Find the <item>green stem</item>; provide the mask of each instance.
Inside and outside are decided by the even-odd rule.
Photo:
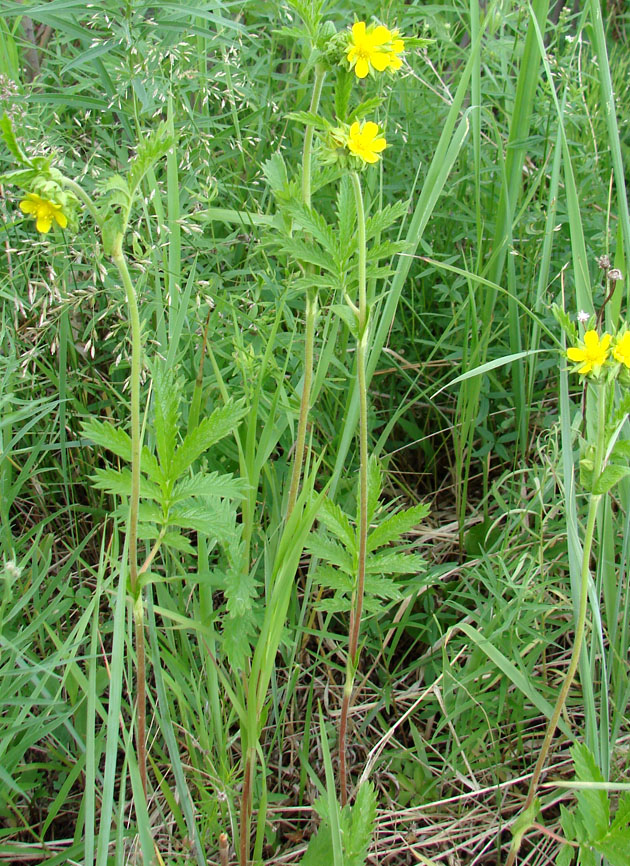
[[[342,806],[347,802],[346,740],[348,715],[359,657],[359,638],[364,595],[368,524],[367,504],[368,498],[368,442],[366,366],[367,321],[366,248],[365,215],[360,179],[356,172],[351,173],[357,216],[358,275],[359,288],[358,293],[357,384],[359,396],[359,455],[360,459],[359,482],[359,522],[357,578],[350,621],[349,645],[344,692],[339,731],[340,767],[340,794]]]
[[[523,814],[532,807],[537,789],[558,723],[577,670],[585,632],[588,597],[589,566],[592,549],[597,512],[602,495],[590,493],[583,547],[579,604],[573,647],[568,667],[562,687],[557,699],[532,776],[526,800],[521,810]],[[592,479],[597,479],[602,472],[605,446],[606,394],[606,385],[600,384],[598,394],[598,417],[597,438]],[[520,832],[514,839],[506,861],[506,866],[513,866],[524,834]]]
[[[95,222],[97,226],[101,227],[100,217],[96,206],[92,200],[79,184],[73,180],[62,175],[61,181],[63,185],[70,189],[85,206],[88,210]]]
[[[286,521],[291,516],[297,497],[304,459],[306,436],[313,372],[315,325],[318,304],[317,289],[311,289],[307,292],[305,318],[304,375],[293,465],[286,514]],[[312,156],[314,128],[308,125],[305,132],[302,161],[302,201],[305,206],[310,208],[311,204]],[[309,110],[313,113],[317,113],[326,72],[324,68],[317,65]]]
[[[140,321],[136,293],[130,277],[125,256],[122,250],[122,237],[118,237],[112,258],[119,272],[127,297],[131,335],[131,374],[130,378],[131,398],[131,488],[128,534],[130,588],[134,602],[133,607],[137,664],[136,676],[137,686],[137,746],[139,771],[145,795],[147,790],[146,749],[146,684],[144,639],[143,596],[142,589],[138,585],[137,539],[140,486],[141,454],[140,405],[141,351],[142,347]]]

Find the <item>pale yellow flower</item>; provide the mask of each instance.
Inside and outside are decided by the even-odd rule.
[[[366,163],[376,163],[380,158],[379,154],[386,148],[387,143],[384,137],[379,137],[380,131],[378,125],[372,121],[368,121],[362,124],[356,121],[350,127],[348,138],[347,146],[351,153],[363,160]]]
[[[623,364],[628,368],[630,368],[630,331],[626,331],[621,338],[617,340],[613,348],[613,356],[615,360]]]
[[[597,375],[608,357],[608,352],[612,338],[608,333],[604,333],[601,338],[595,330],[590,330],[585,333],[583,343],[581,346],[569,348],[566,353],[569,360],[582,365],[576,371],[581,375],[586,375],[592,372]]]
[[[354,70],[357,78],[362,79],[368,75],[371,67],[377,71],[382,72],[391,64],[389,45],[392,40],[392,33],[383,25],[367,28],[365,22],[355,22],[352,28],[352,40],[347,55],[347,61]]]
[[[68,220],[66,216],[63,212],[60,205],[45,199],[34,193],[28,193],[25,199],[20,202],[19,206],[23,213],[31,215],[35,218],[37,230],[43,233],[48,233],[54,221],[63,229],[67,226]]]

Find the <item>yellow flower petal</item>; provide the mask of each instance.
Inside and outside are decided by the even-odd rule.
[[[67,228],[68,220],[65,214],[61,210],[53,215],[56,221],[62,229]]]
[[[355,72],[357,78],[362,79],[368,76],[369,70],[369,66],[368,62],[365,58],[361,57],[356,61]]]
[[[377,71],[381,72],[385,70],[390,64],[389,55],[383,52],[376,52],[371,55],[370,60],[371,64]]]
[[[27,199],[20,202],[19,206],[23,213],[27,214],[34,213],[37,209],[36,203]]]
[[[38,213],[37,217],[36,226],[37,230],[43,233],[49,233],[52,223],[52,218],[50,214],[46,214]]]
[[[366,26],[365,22],[360,21],[354,23],[351,29],[355,41],[359,41],[365,37],[366,30]]]
[[[584,350],[576,347],[572,347],[567,350],[567,356],[571,361],[578,362],[585,360],[585,354]]]
[[[382,25],[378,25],[375,29],[371,35],[374,46],[379,46],[387,43],[391,41],[392,37],[392,33],[389,29]]]

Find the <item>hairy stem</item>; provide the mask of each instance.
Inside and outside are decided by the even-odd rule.
[[[313,372],[315,326],[318,304],[317,289],[309,289],[306,300],[305,327],[304,376],[293,464],[286,515],[286,521],[290,517],[297,499],[304,458],[306,436]],[[311,207],[311,171],[314,128],[308,125],[305,132],[302,161],[302,202],[306,207]],[[326,71],[322,67],[317,66],[309,110],[315,114],[318,109]]]
[[[359,293],[358,302],[357,379],[359,398],[359,456],[360,460],[359,481],[359,504],[357,577],[350,620],[349,646],[344,693],[339,729],[340,771],[340,795],[342,806],[347,802],[346,738],[347,732],[347,720],[359,657],[359,640],[364,594],[368,523],[367,505],[368,497],[368,448],[366,362],[367,324],[366,256],[365,214],[360,179],[355,171],[351,175],[357,215],[358,274]]]

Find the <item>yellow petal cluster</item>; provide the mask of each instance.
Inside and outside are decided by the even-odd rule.
[[[28,193],[25,199],[20,202],[19,206],[23,213],[35,217],[37,230],[43,233],[48,233],[54,221],[62,228],[66,228],[68,221],[66,215],[64,214],[60,205],[45,199],[34,193]]]
[[[610,344],[612,339],[610,334],[605,333],[600,337],[595,330],[590,330],[585,333],[582,345],[567,349],[567,355],[568,359],[581,365],[576,371],[581,375],[586,375],[592,372],[596,377],[608,358]]]
[[[630,331],[626,331],[621,338],[617,340],[613,348],[613,356],[616,361],[623,364],[630,369]]]
[[[347,146],[350,152],[361,159],[364,163],[376,163],[380,158],[379,154],[386,148],[387,144],[386,139],[380,135],[380,131],[378,125],[372,121],[368,121],[362,124],[356,121],[350,127],[347,142]]]
[[[399,70],[403,64],[400,55],[404,52],[404,41],[401,37],[398,30],[391,31],[383,25],[372,25],[368,27],[364,21],[354,23],[351,29],[351,38],[346,57],[351,69],[353,68],[358,79],[362,79],[368,76],[372,69],[382,73],[385,69]]]

